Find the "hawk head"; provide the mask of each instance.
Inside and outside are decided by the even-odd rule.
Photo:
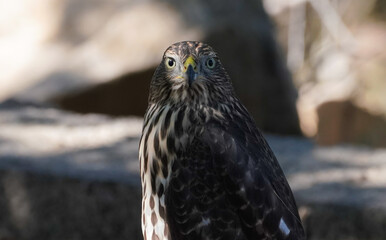
[[[228,100],[230,96],[233,96],[233,89],[229,78],[218,57],[211,47],[204,43],[193,41],[177,42],[168,48],[163,55],[162,61],[156,70],[150,86],[149,103],[162,103],[183,104],[187,103],[191,104],[210,105],[214,103],[224,102]]]

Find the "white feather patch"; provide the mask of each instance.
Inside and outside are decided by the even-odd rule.
[[[286,236],[288,236],[290,232],[290,230],[284,221],[282,217],[280,220],[279,227],[282,233]]]

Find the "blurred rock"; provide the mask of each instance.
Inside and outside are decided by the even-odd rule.
[[[122,183],[103,181],[97,179],[89,180],[62,177],[55,175],[29,173],[24,171],[0,170],[0,239],[39,239],[43,240],[56,239],[60,240],[71,239],[77,240],[86,239],[141,239],[140,220],[141,203],[140,198],[141,194],[139,186]]]
[[[113,119],[102,115],[76,115],[40,106],[11,101],[0,104],[0,239],[137,239],[141,239],[140,222],[140,186],[138,156],[137,150],[142,120],[134,118]]]
[[[22,164],[24,170],[32,170],[37,169],[48,171],[55,174],[93,179],[97,177],[104,180],[114,180],[125,179],[131,183],[139,183],[139,179],[133,178],[133,174],[138,172],[137,154],[139,137],[142,127],[142,118],[125,118],[113,119],[106,116],[90,114],[84,116],[65,112],[55,109],[14,102],[0,103],[0,166],[13,166],[21,161],[29,160],[29,164]],[[106,166],[113,170],[109,175]]]
[[[359,107],[348,101],[342,101],[340,102],[337,101],[333,102],[327,102],[320,105],[317,110],[319,119],[318,132],[316,139],[319,144],[326,145],[333,145],[339,143],[348,143],[348,142],[365,145],[368,145],[376,147],[386,147],[386,119],[381,115],[377,115],[370,113],[364,109]]]
[[[41,106],[27,104],[13,101],[0,104],[0,239],[140,239],[140,185],[137,147],[141,128],[141,120],[130,118],[112,118],[96,114],[79,115]],[[318,147],[308,140],[301,138],[267,135],[267,139],[280,162],[293,190],[310,239],[383,239],[386,235],[384,225],[386,217],[386,149],[375,150],[350,146]]]
[[[11,5],[15,10],[15,14],[5,14],[0,20],[0,32],[12,30],[10,34],[0,38],[1,44],[0,66],[4,66],[1,82],[0,100],[13,98],[25,101],[56,103],[71,111],[111,113],[119,115],[128,114],[143,115],[145,108],[142,99],[147,93],[149,79],[144,80],[141,74],[154,68],[160,61],[164,50],[172,43],[183,40],[201,40],[209,43],[217,50],[233,80],[237,93],[255,118],[259,126],[270,132],[300,134],[297,114],[295,106],[296,92],[281,57],[275,39],[272,25],[263,8],[261,1],[237,1],[201,0],[188,3],[172,0],[132,1],[115,0],[111,1],[101,0],[59,0],[46,5],[44,0],[25,0]],[[141,93],[140,103],[131,110],[133,99]],[[124,91],[128,97],[123,97],[131,103],[122,104],[122,97],[115,99],[115,94],[121,96]],[[12,23],[16,18],[21,26],[13,29],[5,23]],[[31,6],[42,11],[28,11]],[[36,29],[31,37],[29,29]],[[107,82],[119,87],[110,87]],[[130,79],[125,82],[125,75]],[[119,83],[114,82],[117,78]]]
[[[121,76],[109,82],[98,85],[79,92],[69,93],[65,95],[58,96],[52,99],[56,103],[63,109],[69,110],[81,113],[100,113],[118,116],[129,115],[144,116],[148,103],[148,93],[150,82],[156,68],[150,68],[150,69]]]
[[[146,2],[115,0],[110,1],[100,0],[96,1],[92,0],[79,1],[75,0],[58,0],[48,4],[43,0],[23,0],[12,4],[15,14],[8,14],[9,8],[0,8],[4,13],[0,27],[0,32],[10,32],[1,38],[1,49],[0,62],[3,67],[2,88],[0,99],[3,100],[17,94],[20,99],[32,101],[46,101],[56,95],[74,91],[100,83],[108,81],[126,72],[134,72],[153,66],[158,63],[165,48],[173,41],[200,37],[199,31],[192,27],[185,27],[179,13],[172,7],[160,1]],[[16,18],[20,27],[9,26]],[[29,30],[37,30],[29,36]],[[32,6],[35,11],[31,11]]]

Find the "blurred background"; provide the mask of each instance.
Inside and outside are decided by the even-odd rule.
[[[386,239],[386,2],[382,0],[255,0],[230,1],[210,0],[181,1],[173,0],[30,0],[0,1],[0,239],[140,239],[140,192],[138,170],[137,149],[143,116],[147,106],[148,87],[153,73],[167,47],[173,43],[185,40],[199,40],[210,44],[217,52],[231,77],[237,93],[254,117],[258,126],[264,131],[282,166],[294,191],[310,239]]]

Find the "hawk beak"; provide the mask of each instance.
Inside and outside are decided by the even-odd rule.
[[[196,63],[192,56],[189,56],[186,60],[184,64],[184,74],[185,72],[188,79],[189,86],[196,80],[197,76],[197,68]]]

